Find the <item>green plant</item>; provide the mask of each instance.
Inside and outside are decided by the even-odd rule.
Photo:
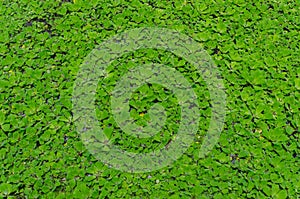
[[[295,198],[300,195],[299,170],[299,103],[300,75],[299,60],[299,26],[300,6],[298,1],[262,1],[248,2],[239,0],[195,1],[109,1],[105,0],[77,1],[60,0],[50,1],[11,1],[5,0],[0,2],[0,146],[0,197],[36,198],[40,197],[51,198],[106,198],[264,198]],[[148,119],[147,110],[153,102],[162,102],[170,116],[162,138],[158,135],[146,140],[134,139],[122,133],[111,116],[108,94],[122,74],[130,68],[142,63],[152,62],[165,64],[174,68],[186,76],[188,81],[197,82],[195,89],[198,96],[201,113],[199,130],[194,142],[187,151],[175,164],[157,171],[139,174],[124,173],[108,167],[97,160],[85,149],[73,125],[71,97],[75,78],[83,60],[93,48],[109,37],[137,27],[154,27],[154,26],[171,28],[188,35],[202,44],[222,72],[227,94],[227,114],[224,128],[218,144],[206,158],[201,159],[197,156],[201,146],[202,138],[207,129],[211,112],[209,95],[205,83],[187,62],[170,53],[157,50],[141,50],[127,54],[112,63],[107,72],[107,78],[98,85],[96,102],[99,125],[105,126],[105,133],[116,143],[125,149],[137,152],[151,150],[166,145],[176,130],[176,122],[179,117],[176,98],[166,89],[159,85],[145,85],[137,90],[130,101],[132,108],[131,115],[140,125],[144,125]]]

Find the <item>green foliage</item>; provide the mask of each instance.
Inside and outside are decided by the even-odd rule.
[[[243,1],[239,0],[177,1],[110,1],[106,0],[76,1],[61,0],[47,1],[3,0],[0,4],[0,157],[0,197],[34,198],[143,198],[295,198],[300,195],[299,171],[300,159],[299,129],[300,123],[300,109],[299,26],[300,6],[299,1]],[[133,94],[130,103],[132,107],[130,114],[143,127],[149,120],[148,108],[158,101],[167,111],[167,124],[161,133],[149,139],[137,139],[124,134],[115,122],[110,111],[110,98],[109,94],[118,80],[127,70],[140,64],[153,62],[167,65],[184,74],[188,81],[196,83],[195,89],[201,109],[199,131],[194,143],[176,163],[158,171],[140,174],[132,174],[119,172],[95,159],[84,147],[73,125],[71,96],[76,75],[83,60],[93,48],[107,38],[123,31],[138,27],[152,27],[155,26],[164,27],[177,30],[200,42],[211,56],[221,71],[225,82],[227,97],[227,114],[224,128],[218,144],[205,159],[196,158],[201,146],[202,138],[208,127],[210,114],[210,97],[204,81],[191,65],[184,60],[168,52],[144,49],[128,54],[114,61],[107,71],[107,77],[98,85],[96,102],[97,108],[96,112],[99,124],[114,143],[127,150],[136,152],[149,151],[165,146],[175,133],[180,113],[176,98],[168,90],[156,84],[142,86]]]

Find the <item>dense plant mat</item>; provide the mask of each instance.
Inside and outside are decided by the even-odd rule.
[[[300,33],[300,1],[262,1],[223,0],[189,1],[78,1],[51,1],[3,0],[0,4],[0,162],[0,196],[13,198],[191,198],[297,198],[300,194],[300,144],[299,140],[300,86],[300,53],[299,49]],[[211,113],[210,98],[205,82],[187,61],[169,52],[152,49],[143,49],[126,54],[113,62],[107,69],[107,78],[98,85],[95,102],[99,124],[114,143],[123,149],[135,152],[145,152],[166,146],[178,128],[177,120],[181,117],[176,97],[168,90],[156,84],[145,85],[136,90],[129,102],[132,108],[130,114],[140,126],[145,125],[149,119],[147,111],[153,104],[159,102],[167,112],[167,123],[162,132],[149,139],[132,139],[119,128],[110,111],[109,94],[121,76],[130,68],[146,63],[161,63],[172,67],[184,75],[189,82],[197,82],[194,90],[198,97],[198,103],[201,108],[199,129],[193,143],[183,155],[173,164],[156,171],[145,173],[127,173],[111,168],[95,158],[84,146],[75,128],[72,113],[72,92],[77,73],[84,59],[95,47],[108,38],[124,31],[141,27],[161,27],[175,30],[187,35],[199,42],[211,57],[221,72],[227,96],[226,117],[220,139],[211,152],[203,159],[198,156],[203,136],[207,130]]]

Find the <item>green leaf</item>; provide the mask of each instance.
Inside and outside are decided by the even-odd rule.
[[[10,194],[13,190],[13,186],[11,184],[5,183],[1,183],[0,186],[0,194],[4,194],[1,196],[6,196]]]
[[[4,124],[5,120],[5,115],[3,111],[0,111],[0,125]]]
[[[276,199],[286,199],[287,198],[287,194],[286,190],[280,190],[275,196]]]
[[[75,198],[88,198],[90,193],[90,190],[89,189],[84,182],[78,182],[77,186],[75,188],[73,196]]]
[[[295,86],[299,91],[300,89],[300,78],[295,78]]]

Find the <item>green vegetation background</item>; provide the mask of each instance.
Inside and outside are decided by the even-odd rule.
[[[263,0],[249,1],[236,0],[174,1],[78,1],[70,2],[66,0],[47,1],[3,0],[0,4],[0,153],[0,197],[21,198],[147,198],[296,198],[300,196],[299,166],[300,160],[299,125],[300,55],[299,47],[300,5],[299,1],[267,1]],[[190,36],[202,44],[215,61],[223,75],[227,96],[227,114],[225,126],[218,144],[205,160],[197,158],[201,143],[201,136],[197,137],[194,144],[188,150],[175,164],[155,172],[140,174],[123,173],[106,166],[92,157],[82,144],[72,122],[71,107],[71,98],[74,80],[84,57],[98,44],[113,35],[133,28],[151,26],[165,27],[177,30]],[[185,68],[187,64],[175,56],[152,50],[128,54],[114,64],[123,66],[123,70],[131,59],[138,59],[142,62],[155,60],[178,68],[193,80]],[[100,88],[97,97],[99,122],[104,126],[111,126],[105,131],[114,137],[115,141],[127,147],[132,146],[130,141],[121,139],[121,132],[114,131],[114,123],[109,112],[101,110],[101,104],[109,99]],[[202,90],[199,97],[205,109],[209,110],[209,96]],[[158,86],[144,89],[154,91],[159,93],[163,89]],[[111,88],[111,81],[107,81],[101,88]],[[137,111],[132,113],[133,117],[138,117],[144,114]],[[117,77],[118,70],[111,69],[112,77]],[[207,124],[204,120],[200,134],[205,131]],[[203,113],[203,120],[207,119],[210,111]],[[163,92],[159,99],[164,100]],[[136,98],[143,93],[142,89]],[[135,147],[140,148],[140,142]]]

